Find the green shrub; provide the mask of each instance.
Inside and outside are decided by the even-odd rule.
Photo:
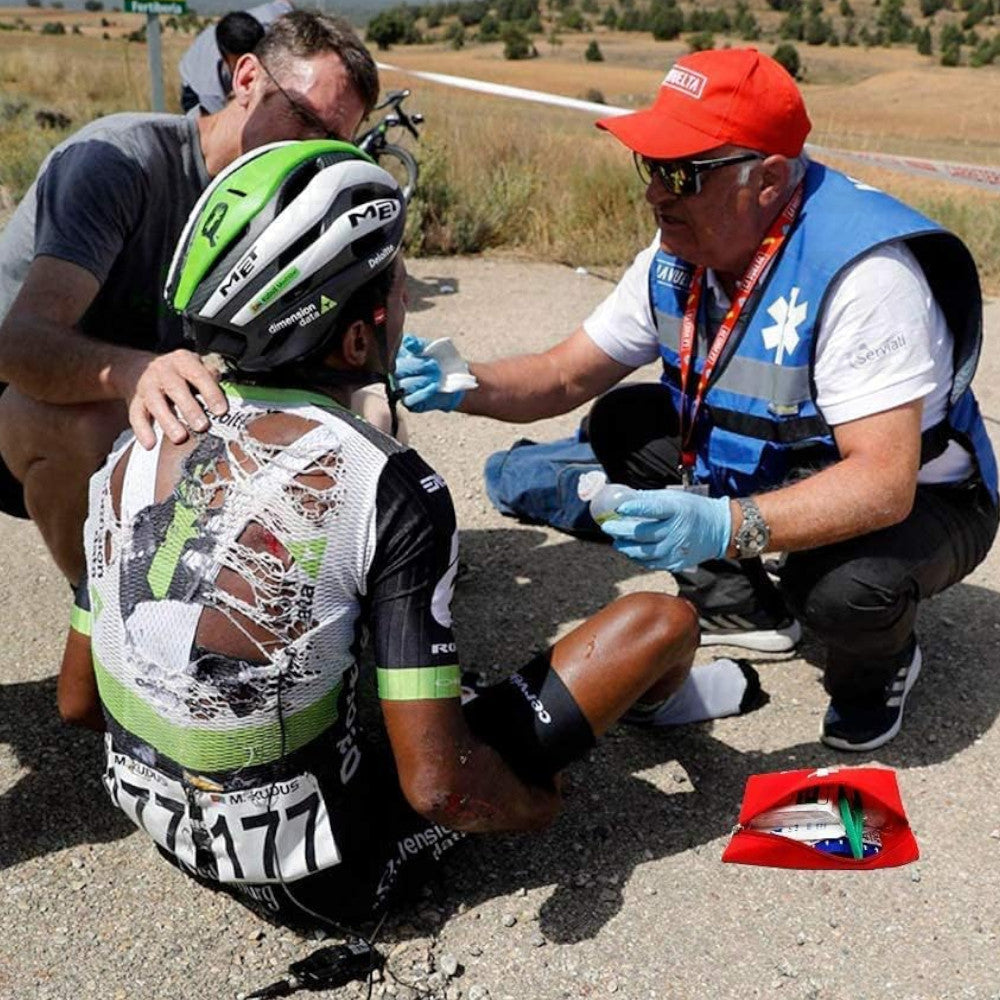
[[[44,35],[66,35],[66,30],[65,25],[61,22],[46,22],[41,28],[40,33]]]
[[[650,7],[648,16],[649,28],[655,40],[660,41],[672,40],[678,37],[684,29],[684,15],[674,0],[654,0]]]
[[[522,29],[514,25],[507,25],[503,32],[504,52],[504,58],[508,60],[521,60],[536,57],[537,53],[526,32]]]
[[[585,60],[589,62],[599,62],[604,61],[604,57],[596,40],[591,39],[584,53]]]
[[[960,65],[961,59],[961,47],[959,43],[954,42],[942,45],[941,49],[940,64],[947,67],[954,67]]]
[[[501,37],[501,26],[495,17],[491,14],[487,14],[480,23],[477,38],[481,42],[490,42],[499,40]]]
[[[801,64],[799,55],[797,49],[792,45],[788,43],[782,43],[772,52],[772,57],[787,70],[794,79],[799,79],[801,71]]]
[[[703,31],[688,36],[687,41],[689,51],[693,52],[704,51],[714,49],[715,45],[715,39],[713,34],[708,31]]]
[[[466,40],[466,32],[464,26],[459,22],[453,22],[446,27],[443,37],[449,43],[451,48],[457,50],[463,48]]]

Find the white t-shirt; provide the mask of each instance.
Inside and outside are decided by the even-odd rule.
[[[817,406],[831,428],[923,398],[922,430],[928,429],[945,418],[953,373],[953,338],[918,263],[904,243],[896,242],[869,252],[845,270],[830,289],[827,307],[817,332],[814,372]],[[648,292],[649,265],[659,246],[659,238],[638,254],[613,292],[584,320],[584,329],[597,346],[619,363],[636,368],[659,358],[659,344]],[[975,470],[971,456],[954,440],[943,454],[920,469],[918,481],[924,483],[960,481]],[[714,332],[730,304],[711,270],[706,274],[708,316]],[[707,347],[700,334],[698,350],[702,357]]]

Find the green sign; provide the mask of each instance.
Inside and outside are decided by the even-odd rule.
[[[179,15],[186,12],[186,0],[124,0],[123,11],[129,13],[136,13],[160,15]]]

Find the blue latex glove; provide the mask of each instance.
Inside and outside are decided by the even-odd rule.
[[[442,374],[439,363],[436,359],[425,355],[423,351],[428,341],[411,334],[405,334],[396,357],[395,378],[402,395],[402,401],[405,407],[413,412],[444,411],[454,410],[461,402],[465,395],[465,391],[445,392],[440,389]]]
[[[694,566],[711,559],[723,558],[729,545],[732,522],[729,497],[711,498],[677,489],[639,491],[617,507],[617,516],[603,522],[601,528],[615,539],[614,546],[618,551],[649,568],[676,571]]]

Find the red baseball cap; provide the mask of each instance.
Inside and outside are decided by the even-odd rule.
[[[811,126],[801,95],[791,75],[780,63],[752,48],[701,51],[684,56],[672,66],[662,82],[654,106],[630,114],[598,120],[595,125],[612,133],[628,148],[651,159],[679,159],[723,145],[735,145],[766,153],[794,157],[800,154]]]

